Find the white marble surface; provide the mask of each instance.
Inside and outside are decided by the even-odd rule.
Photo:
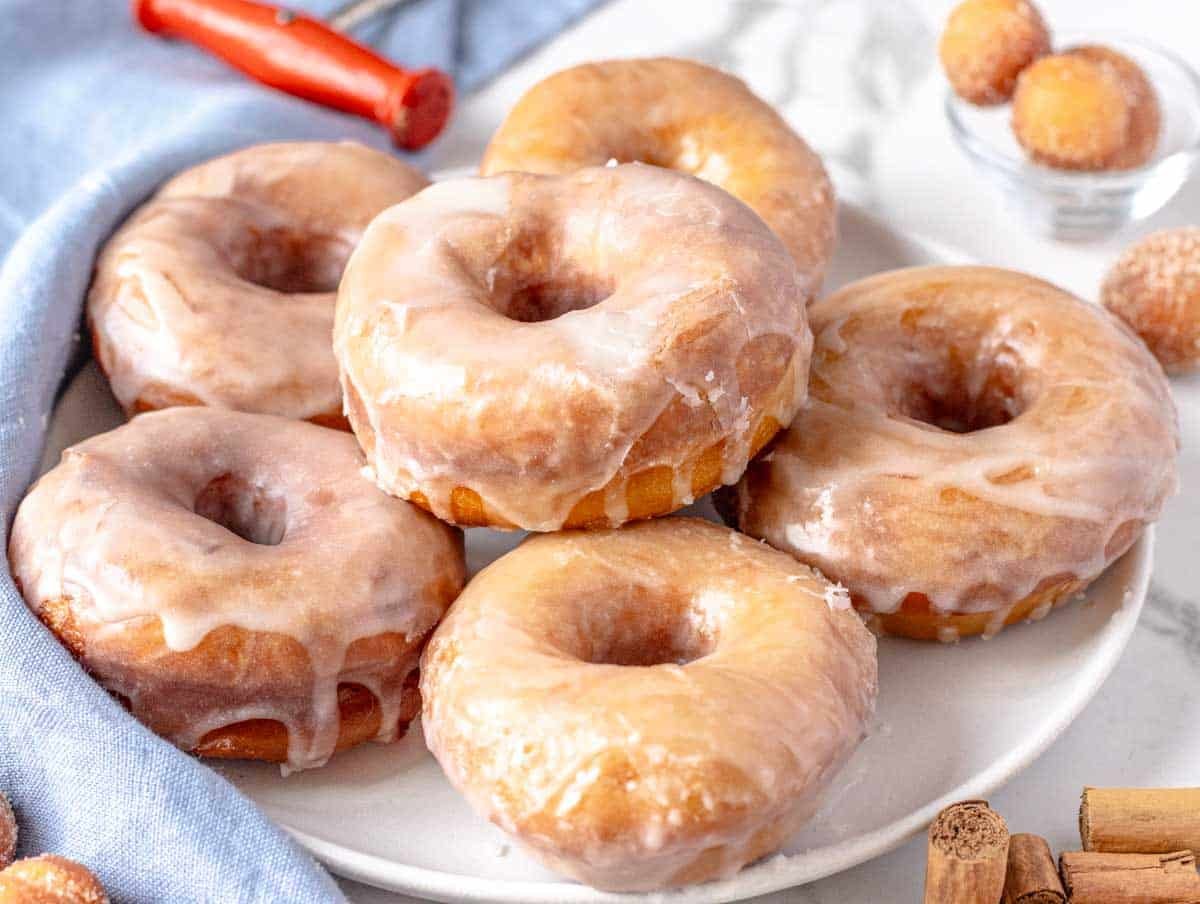
[[[739,71],[764,95],[776,102],[830,161],[840,192],[865,202],[894,223],[958,247],[979,260],[1031,271],[1091,298],[1108,263],[1129,238],[1166,225],[1200,222],[1200,181],[1193,181],[1167,208],[1128,235],[1102,244],[1072,245],[1030,236],[972,171],[952,144],[941,116],[942,77],[932,62],[932,36],[953,0],[799,0],[781,4],[616,0],[463,103],[455,124],[432,161],[435,166],[471,165],[503,112],[531,82],[564,65],[599,57],[665,53],[692,55]],[[1142,621],[1123,660],[1082,716],[1040,760],[991,798],[1013,830],[1043,833],[1056,850],[1078,845],[1075,813],[1082,784],[1163,785],[1200,783],[1200,591],[1192,558],[1200,549],[1200,377],[1174,380],[1183,433],[1182,487],[1160,523],[1155,584]],[[1041,6],[1053,24],[1133,31],[1195,60],[1200,41],[1200,5],[1190,0],[1043,0]],[[924,841],[917,837],[890,854],[830,879],[758,899],[759,904],[920,901],[924,864]],[[354,904],[409,904],[415,900],[344,881],[343,889]]]

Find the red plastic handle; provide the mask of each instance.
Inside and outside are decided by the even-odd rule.
[[[453,107],[454,91],[450,77],[438,69],[404,70],[315,19],[249,0],[132,0],[134,18],[149,32],[182,38],[199,45],[263,83],[309,100],[374,120],[386,127],[400,147],[413,150],[423,147],[441,132]]]

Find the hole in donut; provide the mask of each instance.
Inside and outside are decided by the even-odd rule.
[[[245,244],[236,249],[233,266],[241,278],[256,285],[286,294],[327,293],[336,291],[352,247],[342,237],[306,234],[284,228],[261,230],[252,228]]]
[[[223,527],[242,539],[255,544],[272,546],[280,543],[285,535],[287,507],[283,498],[230,473],[225,473],[213,479],[197,495],[193,508],[196,514]]]
[[[966,368],[955,365],[951,358],[950,366],[928,373],[902,390],[898,403],[899,414],[948,432],[963,434],[1005,425],[1018,416],[1026,405],[1020,394],[1015,367],[994,365],[982,381],[976,381]]]
[[[486,264],[465,253],[458,253],[457,262],[477,283],[480,290],[479,300],[508,319],[523,323],[539,323],[554,320],[570,312],[593,307],[612,295],[616,287],[615,276],[593,270],[590,260],[579,260],[580,253],[591,251],[591,245],[579,248],[547,224],[537,223],[513,236],[498,258],[488,258]]]
[[[617,592],[617,598],[587,609],[580,623],[580,658],[594,664],[640,667],[663,665],[685,665],[709,655],[715,647],[721,612],[732,602],[724,594],[703,593],[690,597],[670,589],[634,585]]]
[[[507,298],[500,300],[500,311],[510,319],[525,323],[533,323],[550,321],[572,311],[585,309],[596,305],[612,294],[613,284],[591,279],[568,280],[559,278],[541,281],[517,287]]]
[[[1012,420],[1012,414],[1002,410],[981,410],[951,401],[923,393],[911,398],[913,403],[905,415],[948,432],[963,434],[1002,425]]]

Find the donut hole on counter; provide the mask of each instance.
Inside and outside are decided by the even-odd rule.
[[[692,595],[672,587],[633,584],[613,589],[595,605],[582,607],[573,626],[575,634],[567,640],[568,653],[590,664],[635,667],[667,665],[683,666],[709,655],[716,647],[719,628],[717,623],[723,606],[731,603],[726,595],[711,592]]]
[[[250,283],[285,294],[335,293],[353,246],[341,236],[304,233],[287,227],[262,228],[248,223],[246,238],[235,248],[229,249],[232,265],[238,276]]]
[[[262,486],[256,485],[235,474],[224,473],[211,480],[199,492],[192,507],[196,514],[223,527],[244,540],[258,545],[275,546],[281,543],[286,533],[287,517],[287,504],[283,496],[271,493]]]

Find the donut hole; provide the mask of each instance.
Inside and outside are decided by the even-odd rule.
[[[575,640],[575,654],[588,663],[632,667],[649,667],[663,665],[683,666],[709,655],[715,648],[717,640],[717,620],[723,603],[709,593],[691,597],[673,588],[633,585],[621,591],[612,591],[607,601],[585,607]]]
[[[258,229],[251,226],[248,239],[234,253],[232,263],[237,274],[246,281],[271,290],[288,294],[327,293],[336,291],[352,248],[351,244],[337,236],[303,233],[289,228]]]
[[[930,425],[947,432],[964,434],[1001,426],[1014,420],[1026,406],[1014,367],[994,366],[979,379],[979,375],[960,368],[950,368],[909,383],[900,394],[897,407],[899,415]]]
[[[711,651],[692,642],[692,638],[682,638],[666,627],[660,630],[618,635],[609,639],[609,643],[592,645],[591,655],[585,658],[589,663],[621,666],[646,667],[661,665],[685,665],[702,657]]]
[[[907,403],[901,413],[905,416],[948,432],[964,434],[1003,425],[1011,421],[1015,415],[1002,406],[994,404],[973,404],[971,400],[958,397],[947,397],[936,395],[921,387],[906,396]]]
[[[593,250],[589,243],[574,240],[540,221],[520,230],[508,240],[499,255],[495,257],[458,252],[457,264],[473,277],[480,290],[479,300],[508,319],[523,323],[540,323],[554,320],[568,313],[593,307],[611,296],[616,288],[616,276],[596,270],[580,253]]]
[[[210,481],[197,495],[193,507],[196,514],[219,525],[244,540],[259,545],[274,546],[282,542],[286,531],[287,507],[284,498],[231,473],[224,473]]]
[[[614,287],[612,281],[601,279],[569,279],[561,278],[542,280],[517,287],[500,303],[498,310],[510,319],[525,323],[535,323],[553,320],[569,312],[589,308],[601,302],[612,294]]]

